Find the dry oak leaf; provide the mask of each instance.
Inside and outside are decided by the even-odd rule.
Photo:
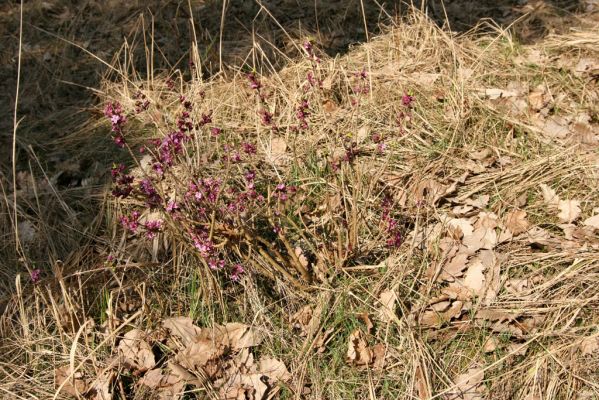
[[[558,204],[558,208],[561,212],[557,215],[561,222],[566,223],[571,223],[579,218],[581,213],[580,202],[576,200],[560,200]]]
[[[479,255],[479,257],[485,269],[485,283],[483,304],[487,305],[491,304],[498,294],[500,290],[501,281],[500,276],[500,265],[496,252],[489,250],[482,250]]]
[[[490,353],[496,350],[499,344],[499,340],[494,336],[489,336],[485,342],[483,346],[483,351],[486,353]]]
[[[306,305],[299,310],[291,316],[290,321],[294,329],[298,329],[301,330],[301,336],[305,336],[308,334],[310,321],[312,320],[313,312],[310,306]]]
[[[162,370],[158,368],[146,373],[139,383],[153,390],[159,400],[177,400],[182,397],[185,388],[186,382],[181,379],[181,377],[176,374]]]
[[[450,397],[454,399],[475,400],[483,400],[484,385],[482,384],[484,377],[484,372],[482,368],[474,366],[470,368],[465,372],[459,375],[455,379],[455,383],[457,391],[452,393],[458,397]]]
[[[169,318],[163,321],[163,327],[169,330],[172,335],[178,337],[181,341],[184,346],[187,346],[193,342],[201,333],[202,329],[194,325],[192,319],[188,317],[176,317],[172,318]]]
[[[558,207],[560,200],[559,196],[556,193],[556,191],[545,184],[540,184],[540,189],[541,187],[542,194],[544,201],[549,207],[556,208]]]
[[[419,317],[419,324],[425,327],[437,327],[446,322],[448,322],[455,318],[459,317],[463,312],[465,303],[461,300],[457,300],[452,302],[446,301],[440,302],[433,305],[431,310],[424,311]],[[437,310],[444,310],[442,311],[435,311]]]
[[[527,214],[524,210],[513,210],[507,214],[506,218],[505,225],[510,232],[514,235],[518,235],[525,232],[530,228],[530,224],[526,218]]]
[[[87,394],[91,400],[112,400],[113,398],[111,391],[112,385],[113,380],[115,376],[115,372],[112,370],[105,372],[101,374],[91,383]]]
[[[599,230],[599,214],[598,214],[584,220],[583,223],[584,226],[587,226],[592,228],[596,230]]]
[[[398,299],[395,291],[391,290],[387,290],[380,293],[379,298],[378,299],[381,305],[379,309],[378,316],[379,320],[386,322],[390,322],[396,318],[395,309],[395,304]]]
[[[469,252],[472,254],[481,249],[486,249],[491,250],[497,245],[498,241],[498,237],[496,231],[486,227],[482,226],[475,229],[472,235],[466,236],[463,238],[462,243],[467,247]]]
[[[259,359],[258,366],[258,371],[262,374],[266,376],[273,382],[279,381],[286,382],[291,379],[291,375],[284,363],[282,361],[272,358],[267,358]]]
[[[472,236],[474,229],[471,222],[467,219],[463,218],[453,218],[446,221],[447,224],[450,229],[451,236],[457,238],[455,239],[460,239],[465,236]]]
[[[367,343],[361,330],[358,329],[351,333],[349,337],[348,344],[347,359],[348,363],[360,366],[367,365],[371,363],[373,358],[372,352]]]
[[[579,346],[580,349],[583,355],[587,355],[592,354],[596,352],[599,352],[599,338],[596,334],[595,336],[588,337],[582,340],[582,341]]]
[[[118,346],[119,352],[120,352],[127,367],[143,372],[152,369],[156,364],[155,357],[151,347],[146,341],[144,332],[138,329],[133,329],[125,334]]]
[[[314,342],[314,346],[312,346],[316,349],[316,353],[323,353],[326,349],[326,345],[328,342],[330,338],[332,333],[334,332],[334,328],[329,328],[317,336]]]
[[[260,344],[263,337],[261,333],[255,329],[252,328],[247,325],[240,323],[227,323],[224,328],[228,338],[230,347],[235,350],[240,350],[243,348],[256,346]]]
[[[465,270],[467,266],[467,261],[471,254],[467,251],[461,249],[450,261],[443,266],[438,279],[448,281],[453,281],[457,278],[463,276],[463,270]]]
[[[382,343],[376,343],[372,348],[373,365],[373,369],[379,371],[383,369],[385,365],[386,346]]]
[[[54,370],[55,387],[58,389],[62,386],[61,393],[65,393],[78,398],[88,390],[88,383],[83,377],[83,373],[77,372],[71,376],[71,369],[69,365],[64,365],[66,366],[59,367]]]
[[[244,374],[236,373],[231,375],[227,381],[220,387],[219,394],[219,398],[222,400],[264,400],[268,389],[268,385],[262,381],[263,375],[258,373]]]
[[[484,292],[486,279],[484,272],[485,268],[481,260],[478,257],[471,260],[469,264],[463,281],[463,285],[467,288],[476,296],[482,296]]]

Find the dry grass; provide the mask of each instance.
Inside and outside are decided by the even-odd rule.
[[[548,38],[532,47],[519,45],[506,31],[455,36],[443,30],[416,11],[403,24],[334,60],[320,53],[320,64],[303,58],[278,71],[266,62],[249,63],[225,78],[182,77],[174,72],[175,89],[169,89],[164,75],[143,76],[122,66],[119,79],[106,80],[103,90],[107,101],[118,101],[128,110],[135,108],[135,93],[140,89],[152,103],[147,112],[131,115],[126,134],[134,168],[142,160],[135,145],[169,132],[182,110],[177,97],[184,94],[194,105],[193,120],[213,109],[213,123],[199,131],[157,188],[162,197],[183,198],[191,177],[222,176],[232,189],[243,185],[239,174],[252,167],[266,196],[281,182],[300,188],[284,206],[270,199],[254,207],[242,222],[212,221],[205,225],[224,243],[226,229],[237,229],[220,253],[229,264],[242,260],[248,271],[239,283],[230,282],[225,272],[212,272],[194,248],[186,229],[200,222],[190,213],[178,220],[162,212],[165,225],[157,240],[149,241],[123,232],[117,217],[145,207],[142,196],[119,200],[106,196],[105,234],[97,244],[74,252],[70,258],[54,264],[54,278],[35,285],[19,281],[2,317],[1,389],[8,398],[51,398],[55,396],[54,367],[70,364],[88,376],[98,376],[109,364],[119,339],[131,326],[153,331],[166,316],[188,315],[204,327],[216,322],[243,321],[269,333],[258,352],[282,359],[294,377],[278,389],[280,398],[393,398],[588,399],[598,397],[599,250],[596,230],[584,229],[583,222],[597,211],[597,73],[578,69],[581,60],[598,58],[599,31],[591,26]],[[447,217],[469,219],[476,226],[494,220],[492,230],[501,236],[509,230],[508,214],[518,210],[526,212],[527,232],[511,235],[469,255],[470,259],[491,255],[496,262],[483,271],[485,293],[446,295],[452,280],[463,283],[463,277],[441,278],[445,265],[467,236],[448,227]],[[347,360],[348,339],[359,329],[370,346],[383,344],[385,365],[354,365]],[[581,215],[571,227],[559,221],[558,214],[543,198],[541,184],[551,186],[561,198],[580,201]],[[248,141],[256,145],[257,154],[235,165],[222,161],[223,143],[235,145]],[[136,376],[119,367],[114,392],[116,397],[141,398]],[[393,203],[391,215],[399,224],[403,242],[397,249],[386,246],[389,233],[382,206],[384,198]],[[268,96],[263,105],[248,87],[246,72],[255,68]],[[310,104],[308,128],[296,133],[298,103],[305,98]],[[313,313],[304,330],[293,328],[292,315],[307,305]],[[397,298],[391,314],[380,316],[382,293],[391,291]],[[257,110],[269,106],[278,130],[262,125]],[[308,71],[323,82],[323,89],[305,89]],[[308,260],[306,275],[293,251],[299,246]],[[467,370],[473,383],[470,394],[460,393]],[[273,143],[287,145],[280,159],[273,159]],[[549,121],[561,121],[567,132],[556,134]],[[209,135],[210,125],[224,128],[218,140]],[[582,134],[576,127],[581,114],[589,116]],[[133,173],[138,179],[152,174],[137,166]],[[342,159],[353,141],[357,144],[347,163]],[[401,104],[407,92],[415,98],[410,107]],[[273,224],[283,226],[282,235],[272,235]],[[367,93],[355,94],[356,84],[369,89]],[[255,46],[256,59],[268,60]],[[355,74],[365,70],[365,80]]]

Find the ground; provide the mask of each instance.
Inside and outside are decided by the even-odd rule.
[[[0,387],[7,398],[213,398],[232,399],[297,398],[590,399],[599,397],[599,312],[599,201],[598,18],[595,2],[460,2],[414,4],[349,1],[317,2],[306,8],[292,2],[154,2],[146,4],[89,1],[75,4],[58,1],[25,3],[18,119],[22,118],[13,140],[12,118],[3,120],[3,160],[1,336]],[[5,114],[12,115],[18,60],[19,6],[8,2],[0,12],[8,62],[1,66]],[[14,139],[17,158],[10,157]]]

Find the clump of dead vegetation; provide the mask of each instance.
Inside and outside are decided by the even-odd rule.
[[[18,396],[108,398],[167,398],[405,398],[475,399],[480,398],[593,398],[599,391],[596,383],[599,360],[598,303],[599,248],[597,71],[599,30],[589,25],[564,35],[553,35],[532,47],[520,46],[506,31],[455,36],[437,27],[416,11],[410,19],[342,57],[330,59],[308,40],[303,42],[303,58],[276,72],[266,64],[246,66],[228,79],[203,80],[201,71],[147,78],[127,70],[127,79],[106,83],[103,120],[130,163],[116,164],[107,205],[108,234],[102,244],[73,258],[87,269],[64,277],[58,264],[54,284],[20,282],[3,320],[4,337],[21,337],[20,343],[6,343],[2,390]],[[103,283],[101,291],[88,280]]]

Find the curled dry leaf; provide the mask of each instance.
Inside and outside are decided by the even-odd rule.
[[[582,341],[579,346],[580,349],[583,355],[589,355],[595,353],[599,353],[599,338],[596,334],[595,336],[591,336],[584,339]]]
[[[334,331],[334,328],[330,328],[319,334],[314,342],[314,349],[315,347],[317,353],[323,353],[326,349],[326,345],[328,342],[331,335]]]
[[[467,288],[476,296],[482,296],[484,292],[486,279],[484,272],[485,268],[481,260],[478,257],[471,260],[468,266],[465,277],[462,283]]]
[[[470,368],[462,374],[458,375],[455,379],[455,384],[456,390],[453,394],[458,397],[450,397],[455,399],[470,400],[482,400],[484,392],[484,384],[483,386],[484,373],[482,368],[474,366]]]
[[[144,332],[138,329],[133,329],[125,334],[118,346],[119,351],[123,358],[123,360],[127,367],[142,372],[151,369],[155,366],[156,362],[151,346],[147,343]]]
[[[559,196],[555,193],[557,192],[548,186],[549,185],[544,184],[540,184],[540,189],[541,187],[542,194],[544,201],[548,206],[553,208],[557,208],[560,201]]]
[[[90,400],[112,400],[113,398],[111,391],[113,381],[116,373],[112,370],[110,370],[100,374],[90,385],[88,393],[91,395]]]
[[[183,345],[186,346],[192,343],[196,337],[200,335],[202,331],[202,329],[194,325],[192,319],[188,317],[177,317],[166,319],[163,323],[163,327],[169,330],[172,335],[180,339]]]
[[[510,232],[514,235],[518,235],[525,232],[529,229],[530,225],[526,218],[527,214],[524,210],[513,210],[507,214],[506,218],[505,225]]]
[[[351,333],[349,337],[348,344],[347,359],[348,363],[353,364],[359,366],[367,365],[371,363],[372,359],[372,353],[364,337],[364,335],[360,329],[358,329]]]
[[[181,377],[174,373],[169,371],[159,369],[155,369],[146,373],[139,383],[151,389],[157,395],[159,400],[177,400],[182,398],[185,387],[185,381],[181,379]]]
[[[374,327],[374,326],[368,314],[369,313],[359,313],[357,316],[357,318],[363,322],[365,324],[367,333],[371,333],[371,331]]]
[[[294,329],[297,329],[301,331],[301,336],[306,336],[309,331],[310,321],[312,320],[313,312],[310,306],[306,305],[299,310],[291,316],[290,321]]]
[[[583,225],[586,226],[590,227],[596,230],[599,230],[599,214],[597,214],[593,216],[588,218],[583,221]]]
[[[378,343],[371,347],[372,351],[373,363],[373,369],[379,371],[383,369],[385,365],[385,359],[386,349],[385,345],[381,343]]]
[[[571,223],[579,218],[581,213],[580,202],[575,200],[560,200],[558,204],[558,208],[561,212],[557,215],[561,222],[566,223]]]
[[[485,342],[483,346],[483,351],[486,353],[490,353],[496,350],[499,344],[499,340],[494,336],[489,336]]]
[[[231,348],[235,350],[240,350],[243,348],[256,346],[260,344],[262,340],[262,335],[259,331],[241,323],[227,323],[224,328]]]
[[[79,397],[83,394],[88,390],[88,382],[83,377],[83,373],[77,372],[71,376],[71,370],[69,365],[64,365],[66,366],[59,367],[54,370],[55,387],[58,389],[62,386],[61,393],[65,393],[75,397]]]
[[[381,305],[379,309],[378,316],[379,319],[384,322],[390,322],[396,318],[395,311],[395,304],[397,300],[397,296],[393,290],[382,291],[379,297],[379,301]]]
[[[439,302],[434,305],[432,309],[426,310],[420,315],[418,320],[419,324],[425,327],[437,327],[446,322],[448,322],[455,318],[457,318],[462,314],[464,307],[464,302],[460,300],[457,300],[452,302],[448,301]],[[444,311],[435,311],[435,309],[440,310]]]
[[[291,375],[286,366],[282,361],[272,358],[262,358],[258,363],[258,369],[260,373],[268,377],[270,381],[274,382],[278,381],[285,382],[289,381],[291,379]]]

